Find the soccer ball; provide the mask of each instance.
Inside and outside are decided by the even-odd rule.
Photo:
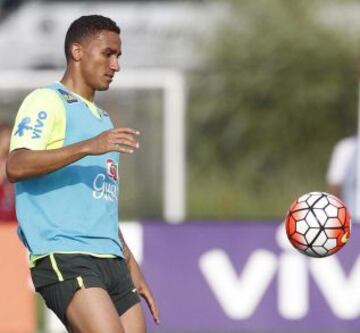
[[[302,253],[308,256],[319,258],[328,256],[334,254],[342,248],[350,238],[351,230],[351,220],[349,212],[343,202],[335,196],[324,192],[311,192],[303,195],[293,202],[286,216],[285,221],[286,231],[288,238],[293,246]]]

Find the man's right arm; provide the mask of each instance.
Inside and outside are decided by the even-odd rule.
[[[52,172],[76,161],[88,155],[93,155],[102,154],[111,151],[115,151],[125,153],[130,153],[139,146],[135,137],[138,133],[133,129],[124,128],[108,130],[90,139],[86,140],[67,146],[63,146],[66,124],[65,108],[63,102],[57,93],[51,89],[45,88],[41,88],[33,91],[25,98],[18,112],[11,138],[10,151],[6,166],[6,171],[8,179],[13,182],[43,175]]]
[[[136,138],[139,132],[130,128],[116,128],[104,132],[93,138],[57,149],[43,150],[32,150],[23,148],[14,150],[9,154],[6,166],[6,171],[9,181],[13,182],[50,173],[76,161],[88,155],[98,155],[113,151],[124,153],[131,153],[140,146]]]

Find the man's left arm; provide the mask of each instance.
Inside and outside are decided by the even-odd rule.
[[[145,300],[148,306],[154,320],[156,324],[160,324],[160,319],[159,312],[154,296],[153,296],[149,286],[146,281],[136,260],[126,243],[120,229],[119,230],[119,238],[123,246],[123,250],[125,258],[132,280],[137,291]]]

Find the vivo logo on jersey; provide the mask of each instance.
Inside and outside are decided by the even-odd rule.
[[[44,111],[40,111],[37,116],[37,118],[33,127],[32,135],[32,139],[36,139],[41,138],[42,130],[42,129],[44,126],[44,120],[47,119],[47,113]]]
[[[24,117],[18,125],[18,127],[14,135],[17,136],[22,136],[26,133],[24,132],[29,130],[33,132],[31,137],[32,139],[36,139],[41,138],[42,130],[44,126],[44,120],[47,119],[47,113],[44,111],[40,111],[37,115],[37,117],[33,126],[31,126],[31,122],[32,122],[30,117]]]

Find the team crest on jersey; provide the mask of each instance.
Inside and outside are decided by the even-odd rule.
[[[58,90],[64,97],[67,103],[73,103],[78,102],[78,99],[74,96],[66,91],[62,89],[58,89]]]
[[[107,159],[106,164],[107,173],[108,177],[109,177],[115,181],[119,180],[118,179],[118,168],[116,163],[111,159]]]

